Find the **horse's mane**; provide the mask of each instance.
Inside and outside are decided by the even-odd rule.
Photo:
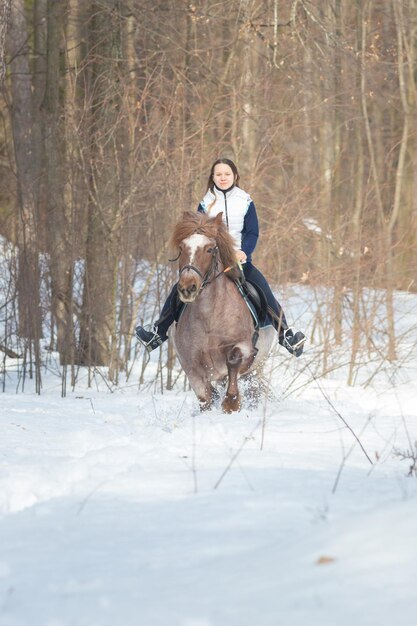
[[[233,268],[225,274],[234,281],[239,275],[239,271],[236,265],[236,251],[234,245],[234,241],[223,222],[219,223],[205,214],[200,212],[194,212],[188,211],[183,214],[182,220],[176,224],[170,240],[170,244],[173,249],[177,249],[182,241],[195,233],[201,234],[215,240],[219,250],[220,257],[225,268]]]

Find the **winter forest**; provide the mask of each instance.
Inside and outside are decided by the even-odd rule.
[[[74,384],[77,366],[106,366],[113,382],[129,366],[136,315],[145,309],[152,289],[157,291],[157,308],[174,280],[166,246],[172,226],[184,210],[195,209],[205,191],[210,165],[220,155],[236,160],[244,187],[256,200],[262,232],[256,262],[269,279],[282,286],[293,284],[309,286],[312,298],[319,299],[311,341],[322,343],[321,370],[327,371],[327,346],[344,344],[351,365],[350,382],[363,350],[372,350],[372,335],[381,325],[375,305],[384,305],[386,344],[378,358],[396,360],[397,338],[393,310],[393,290],[415,291],[417,258],[416,91],[417,15],[415,0],[322,1],[294,0],[238,0],[203,2],[120,0],[2,0],[1,39],[2,56],[0,233],[13,247],[3,313],[1,350],[16,352],[40,370],[46,332],[49,350],[57,351]],[[363,303],[370,288],[378,301],[365,312]],[[173,355],[169,353],[163,384],[170,384]],[[346,314],[350,318],[349,342],[343,337],[342,320]],[[329,287],[325,300],[318,293]]]
[[[416,614],[417,384],[417,0],[0,0],[0,626],[282,626],[387,626]],[[135,326],[156,320],[179,272],[168,240],[183,211],[195,211],[206,191],[211,164],[221,156],[238,165],[241,186],[255,201],[261,233],[253,260],[271,284],[291,323],[308,335],[303,356],[295,359],[276,345],[264,370],[262,405],[227,416],[216,410],[201,415],[170,340],[150,354],[136,341]]]

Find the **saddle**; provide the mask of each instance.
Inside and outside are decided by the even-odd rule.
[[[248,299],[255,309],[259,324],[259,328],[265,325],[269,317],[268,310],[268,304],[264,293],[261,288],[253,283],[249,282],[246,279],[243,283],[239,283],[244,293],[244,297]]]
[[[274,313],[268,305],[265,294],[259,286],[244,279],[235,281],[236,285],[251,313],[256,331],[266,326],[273,325]]]

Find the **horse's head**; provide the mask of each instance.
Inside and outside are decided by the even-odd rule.
[[[215,239],[210,238],[200,233],[195,233],[182,241],[180,247],[179,268],[180,272],[178,285],[177,287],[179,296],[182,301],[186,303],[190,303],[194,301],[202,288],[210,278],[217,265],[217,256],[218,250]]]
[[[217,233],[222,220],[222,215],[220,214],[210,221],[211,229],[204,228],[207,223],[207,218],[200,215],[185,212],[182,221],[176,226],[177,243],[179,250],[179,266],[180,274],[177,289],[181,301],[188,303],[194,302],[201,290],[209,280],[218,265],[218,248],[216,240]]]
[[[181,300],[186,303],[191,303],[196,299],[203,287],[215,277],[218,267],[232,268],[228,273],[228,277],[233,279],[237,277],[235,268],[236,260],[236,254],[234,248],[234,242],[222,220],[222,212],[214,218],[200,213],[185,212],[181,221],[176,224],[171,240],[171,247],[179,250],[179,269],[180,273],[178,285],[178,293]]]

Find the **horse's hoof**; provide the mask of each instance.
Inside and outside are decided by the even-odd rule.
[[[238,395],[226,395],[226,396],[223,401],[222,406],[223,412],[228,413],[239,411],[241,407],[240,399]]]
[[[210,401],[200,401],[200,412],[202,413],[208,411],[212,408],[212,402]]]

